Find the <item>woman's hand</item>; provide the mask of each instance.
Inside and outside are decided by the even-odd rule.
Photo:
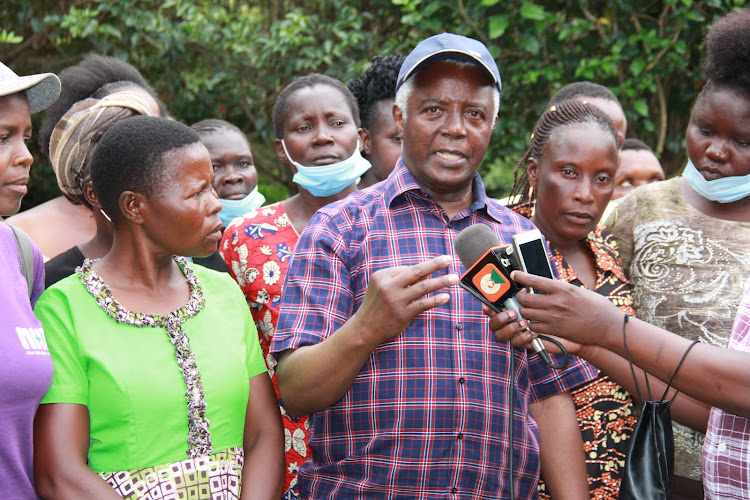
[[[592,291],[557,280],[552,280],[514,270],[511,277],[516,283],[533,288],[546,294],[531,294],[524,290],[517,295],[517,299],[521,306],[520,312],[530,323],[530,328],[535,332],[557,336],[582,345],[597,345],[605,347],[621,331],[623,313],[618,309],[605,297]],[[512,341],[526,343],[535,337],[535,333],[522,333]],[[578,352],[583,348],[572,346],[571,353]]]

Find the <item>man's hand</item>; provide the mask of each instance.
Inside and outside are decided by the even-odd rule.
[[[443,255],[412,266],[402,266],[385,269],[373,273],[369,282],[364,300],[353,318],[362,327],[361,331],[373,336],[372,346],[376,346],[391,339],[404,331],[413,318],[425,311],[446,304],[451,296],[447,292],[428,296],[426,295],[457,283],[460,277],[454,273],[434,278],[428,278],[431,274],[450,265],[452,261],[451,256]]]

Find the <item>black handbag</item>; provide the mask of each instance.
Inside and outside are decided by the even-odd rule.
[[[665,399],[675,376],[692,347],[700,341],[695,341],[687,348],[670,379],[661,400],[652,400],[651,390],[648,381],[648,374],[644,371],[649,400],[643,399],[631,358],[625,342],[625,327],[629,317],[626,313],[623,325],[623,339],[625,351],[630,365],[639,399],[643,402],[643,407],[633,431],[623,473],[619,494],[620,500],[670,500],[674,464],[674,446],[670,406],[677,394],[670,400]]]

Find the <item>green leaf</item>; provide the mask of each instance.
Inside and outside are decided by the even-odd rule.
[[[647,103],[645,99],[641,98],[633,102],[633,107],[638,114],[644,117],[648,117],[648,107]]]
[[[499,38],[504,34],[509,24],[508,15],[503,14],[490,17],[489,24],[489,35],[490,39],[494,39]]]
[[[636,59],[631,63],[630,67],[631,71],[634,76],[639,76],[642,72],[644,69],[646,65],[646,60],[642,59]]]
[[[537,37],[531,35],[525,34],[521,36],[519,45],[523,51],[536,55],[540,51],[541,47],[541,43]]]
[[[520,9],[520,13],[523,18],[539,21],[545,20],[545,13],[544,8],[531,2],[524,2]]]

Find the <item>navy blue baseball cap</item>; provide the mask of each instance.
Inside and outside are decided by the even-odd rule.
[[[396,86],[396,92],[405,81],[425,67],[432,63],[449,59],[463,60],[477,64],[480,68],[484,69],[493,82],[498,91],[502,93],[502,86],[499,71],[495,61],[484,44],[478,40],[450,33],[444,33],[427,38],[419,43],[406,58],[400,69]]]

